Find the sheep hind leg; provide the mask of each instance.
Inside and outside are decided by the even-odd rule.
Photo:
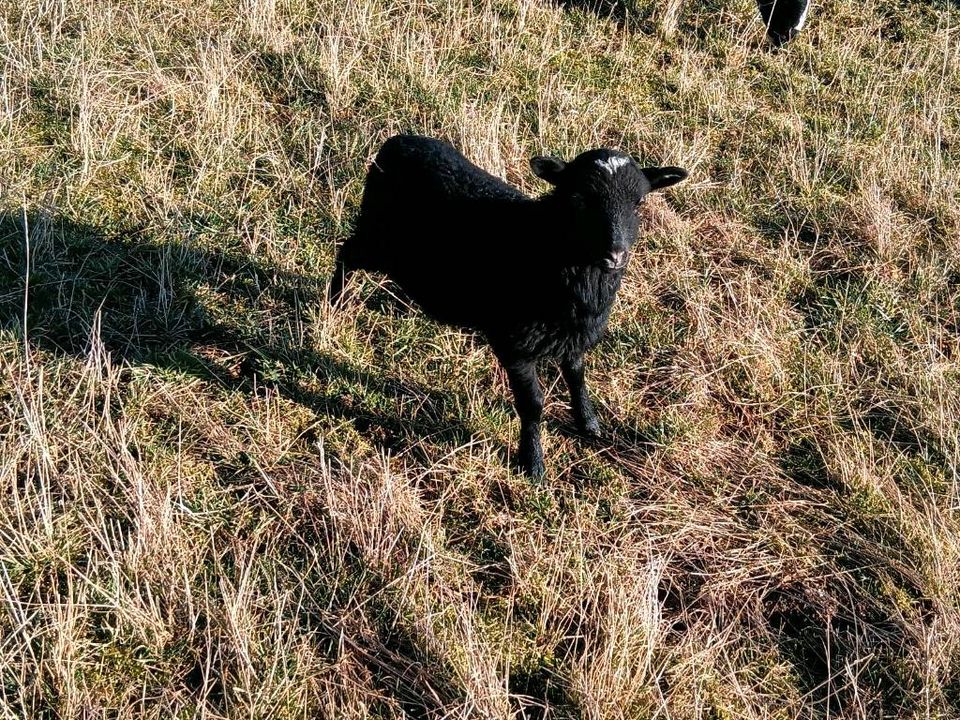
[[[593,405],[586,387],[583,355],[571,360],[564,360],[561,364],[561,371],[570,393],[572,411],[576,425],[580,432],[590,437],[598,437],[600,433],[600,427]]]
[[[540,385],[535,363],[526,363],[507,367],[507,374],[514,397],[514,402],[521,422],[519,452],[519,465],[522,471],[532,478],[542,478],[545,474],[545,468],[541,440],[541,422],[543,410],[543,394]]]

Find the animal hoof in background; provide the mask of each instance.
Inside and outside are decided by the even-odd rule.
[[[758,5],[761,16],[766,26],[768,39],[776,47],[781,46],[793,39],[803,27],[807,18],[810,0],[758,0]]]

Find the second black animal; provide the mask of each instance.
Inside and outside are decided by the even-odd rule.
[[[540,441],[543,398],[537,372],[538,360],[558,360],[571,396],[573,414],[579,430],[590,435],[599,435],[599,425],[584,381],[584,354],[601,339],[639,227],[638,207],[649,192],[670,186],[686,178],[687,172],[677,167],[642,167],[632,156],[609,149],[588,150],[567,163],[552,157],[534,157],[529,162],[534,173],[554,186],[551,192],[534,200],[473,164],[449,144],[432,138],[403,135],[387,139],[368,171],[360,213],[352,236],[340,247],[329,291],[330,302],[338,304],[349,272],[360,269],[385,273],[431,318],[483,334],[507,373],[520,421],[519,466],[532,477],[544,475],[544,459]]]

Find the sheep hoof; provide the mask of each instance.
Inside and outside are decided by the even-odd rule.
[[[594,417],[587,420],[579,420],[577,424],[579,432],[584,436],[591,439],[597,439],[601,437],[601,431],[599,421]]]
[[[600,436],[600,423],[595,419],[583,424],[580,428],[580,432],[592,440],[597,440]]]
[[[542,457],[532,456],[534,457],[525,457],[521,455],[518,464],[518,469],[526,476],[534,480],[541,480],[545,477],[546,471],[544,462]]]

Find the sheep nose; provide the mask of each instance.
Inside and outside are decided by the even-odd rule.
[[[608,269],[620,269],[625,265],[627,252],[625,249],[616,249],[610,251],[605,259]]]

